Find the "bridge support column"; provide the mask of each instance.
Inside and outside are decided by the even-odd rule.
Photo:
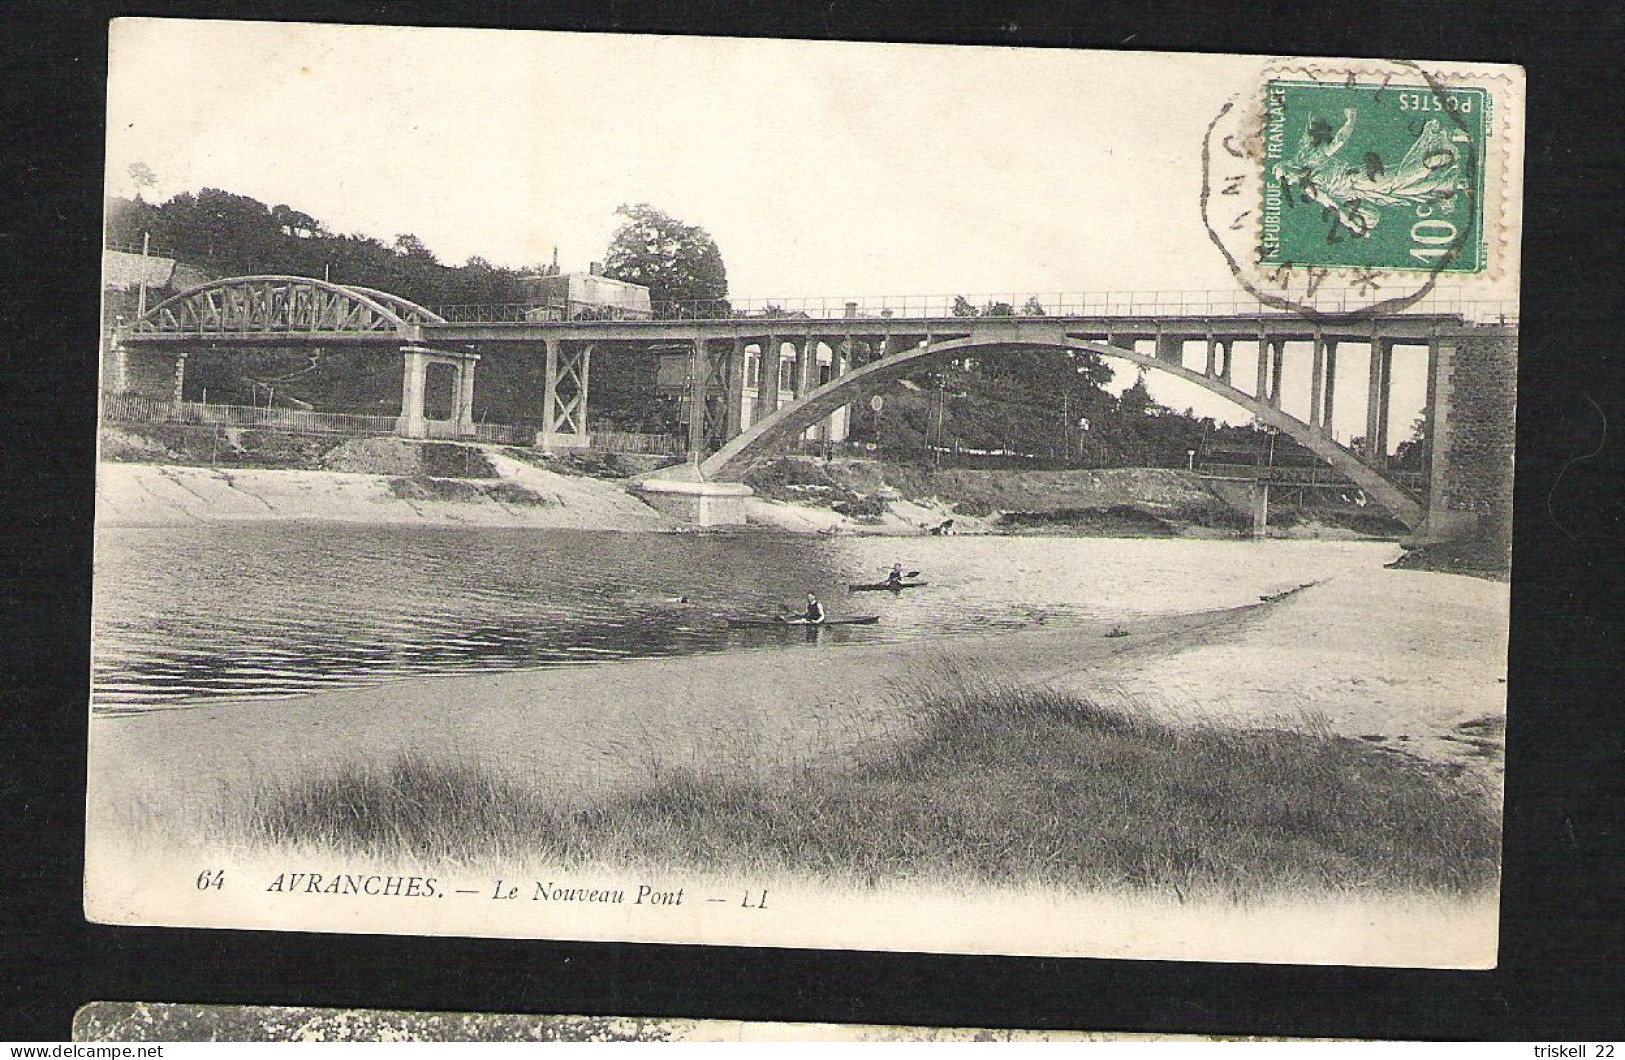
[[[1269,341],[1261,334],[1257,343],[1256,387],[1254,395],[1260,402],[1267,403],[1270,374],[1270,365],[1271,351]]]
[[[473,416],[473,400],[477,357],[471,356],[464,359],[458,369],[458,387],[456,417],[458,433],[464,437],[474,437],[477,433]]]
[[[403,384],[401,414],[397,424],[397,433],[410,438],[427,438],[427,426],[424,414],[424,388],[427,371],[427,360],[424,349],[407,345],[401,349],[403,357]]]
[[[1255,482],[1250,486],[1249,493],[1253,519],[1252,534],[1253,538],[1263,538],[1267,535],[1269,495],[1269,484],[1265,482]]]
[[[1281,406],[1282,394],[1282,379],[1284,367],[1284,354],[1285,340],[1274,340],[1270,343],[1271,349],[1271,375],[1269,399],[1270,405],[1278,410]]]
[[[1393,342],[1374,338],[1370,346],[1366,424],[1366,458],[1377,468],[1386,464],[1386,423],[1389,401],[1387,392],[1391,368]]]
[[[755,412],[752,422],[759,422],[774,414],[777,410],[781,364],[781,343],[777,335],[770,335],[760,344],[760,378],[758,386]]]
[[[1392,389],[1392,371],[1394,343],[1390,342],[1385,345],[1381,366],[1382,371],[1380,393],[1378,428],[1378,450],[1383,466],[1386,466],[1389,451]]]
[[[817,387],[817,358],[818,340],[812,336],[807,336],[800,348],[797,361],[795,393],[798,399]]]
[[[548,453],[562,449],[586,448],[590,441],[587,425],[587,406],[591,343],[575,351],[565,348],[559,339],[544,339],[545,357],[545,376],[543,402],[543,430],[537,434],[536,444]]]
[[[1325,340],[1324,386],[1321,421],[1322,434],[1329,439],[1334,437],[1335,389],[1337,366],[1338,340]]]
[[[853,337],[847,334],[839,347],[832,346],[831,379],[837,378],[852,370],[855,362],[855,346]],[[845,442],[850,433],[851,407],[850,401],[833,413],[829,422],[829,440],[836,442]]]
[[[439,350],[415,345],[402,347],[403,361],[402,411],[397,423],[397,434],[413,438],[442,437],[473,437],[476,433],[472,412],[475,366],[480,357],[472,352]],[[430,364],[449,366],[454,372],[447,418],[430,420],[425,412],[425,390]]]
[[[650,505],[667,514],[699,526],[738,525],[746,523],[746,501],[754,491],[744,483],[695,481],[656,475],[643,480],[637,488]]]
[[[1317,334],[1314,340],[1310,397],[1309,426],[1318,429],[1322,426],[1324,373],[1325,371],[1326,345],[1324,338]]]
[[[1234,340],[1228,338],[1217,340],[1221,361],[1220,378],[1227,385],[1233,385],[1232,371],[1234,346]]]
[[[724,433],[726,440],[737,436],[743,428],[745,371],[745,339],[737,335],[733,340],[727,368]]]
[[[692,341],[688,361],[688,429],[687,442],[689,459],[697,464],[705,455],[706,433],[705,429],[707,389],[710,365],[706,339],[697,335]]]
[[[1478,529],[1476,513],[1449,508],[1445,483],[1451,460],[1450,446],[1453,393],[1451,378],[1456,357],[1456,344],[1449,340],[1434,339],[1430,344],[1427,417],[1428,472],[1426,516],[1418,535],[1425,539],[1446,539],[1464,536]]]
[[[176,354],[173,376],[172,396],[171,401],[178,406],[183,399],[183,389],[187,351],[182,351]]]
[[[817,387],[817,339],[808,334],[797,347],[793,385],[794,396],[798,400]],[[822,434],[821,425],[814,425],[803,437],[819,438]]]
[[[1215,338],[1211,334],[1206,337],[1206,356],[1204,374],[1209,378],[1214,378],[1217,373],[1217,346]]]

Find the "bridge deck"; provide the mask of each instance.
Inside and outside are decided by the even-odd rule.
[[[1375,335],[1394,340],[1419,340],[1464,331],[1511,330],[1510,325],[1474,325],[1453,314],[1395,314],[1372,318],[1312,320],[1294,313],[1248,315],[1012,317],[920,317],[800,319],[792,317],[670,321],[666,320],[496,323],[438,323],[421,325],[422,341],[429,343],[521,343],[548,340],[682,343],[698,338],[715,339],[814,336],[825,339],[848,336],[925,337],[945,338],[974,335],[1020,342],[1025,337],[1050,338],[1058,334],[1097,338],[1151,339],[1160,334],[1187,339],[1257,340],[1260,336],[1289,341],[1322,338],[1356,342],[1369,341]]]

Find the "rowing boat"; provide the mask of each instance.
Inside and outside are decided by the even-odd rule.
[[[902,582],[896,583],[888,582],[853,584],[848,585],[849,591],[853,592],[864,591],[896,591],[927,586],[928,582],[922,581],[915,581],[913,582]]]

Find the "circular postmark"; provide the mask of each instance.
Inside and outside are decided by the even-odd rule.
[[[1381,315],[1420,306],[1460,314],[1470,303],[1492,305],[1506,245],[1506,144],[1513,140],[1502,127],[1510,87],[1501,68],[1455,67],[1443,74],[1406,61],[1316,60],[1269,64],[1252,90],[1229,100],[1207,126],[1202,149],[1201,215],[1208,239],[1223,256],[1236,282],[1263,306],[1329,320]]]

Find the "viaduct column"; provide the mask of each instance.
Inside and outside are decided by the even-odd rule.
[[[1324,375],[1324,388],[1321,424],[1323,435],[1331,439],[1334,435],[1335,389],[1337,365],[1338,339],[1326,340]]]
[[[457,404],[457,429],[460,436],[473,437],[477,433],[473,417],[473,402],[476,364],[478,359],[477,355],[470,354],[463,357],[458,369],[459,390]]]
[[[1269,401],[1270,405],[1278,410],[1281,406],[1282,396],[1282,380],[1284,365],[1284,353],[1285,339],[1279,339],[1271,341],[1271,377]]]
[[[726,440],[737,436],[742,429],[744,399],[745,339],[737,334],[732,341],[726,377],[725,418],[724,431]]]
[[[401,414],[397,424],[397,433],[409,438],[423,438],[428,434],[424,414],[424,391],[426,364],[423,351],[415,346],[404,346],[400,349],[403,356],[403,384]]]
[[[1391,396],[1393,355],[1395,343],[1389,342],[1385,346],[1381,364],[1381,376],[1378,430],[1378,451],[1385,466],[1389,449],[1389,426],[1391,418]]]
[[[1326,344],[1323,336],[1318,333],[1314,336],[1309,421],[1310,426],[1317,429],[1322,427],[1324,370],[1325,369]]]
[[[1387,392],[1391,367],[1393,343],[1389,340],[1374,337],[1370,346],[1366,426],[1366,444],[1368,459],[1377,466],[1382,466],[1386,460],[1386,424],[1388,400]]]
[[[1261,332],[1257,344],[1257,361],[1255,397],[1261,402],[1268,402],[1269,395],[1268,390],[1270,371],[1271,350],[1269,341]]]
[[[709,362],[706,338],[696,334],[692,342],[688,366],[689,405],[688,452],[690,459],[696,462],[703,459],[706,439],[705,433],[706,401]]]
[[[794,397],[798,400],[814,389],[817,369],[817,340],[809,333],[803,339],[797,348],[794,372],[793,389]],[[808,431],[816,439],[821,433],[816,425]]]
[[[760,377],[758,386],[756,414],[752,421],[759,422],[774,414],[778,406],[778,394],[781,369],[781,344],[778,336],[770,334],[760,343]]]
[[[588,377],[592,347],[590,343],[574,353],[562,348],[562,339],[544,338],[545,374],[543,404],[543,428],[536,443],[550,452],[557,448],[584,448],[590,441],[587,426]]]
[[[550,338],[544,338],[544,359],[543,428],[538,440],[545,448],[549,447],[556,426],[557,418],[558,347],[557,340]]]

